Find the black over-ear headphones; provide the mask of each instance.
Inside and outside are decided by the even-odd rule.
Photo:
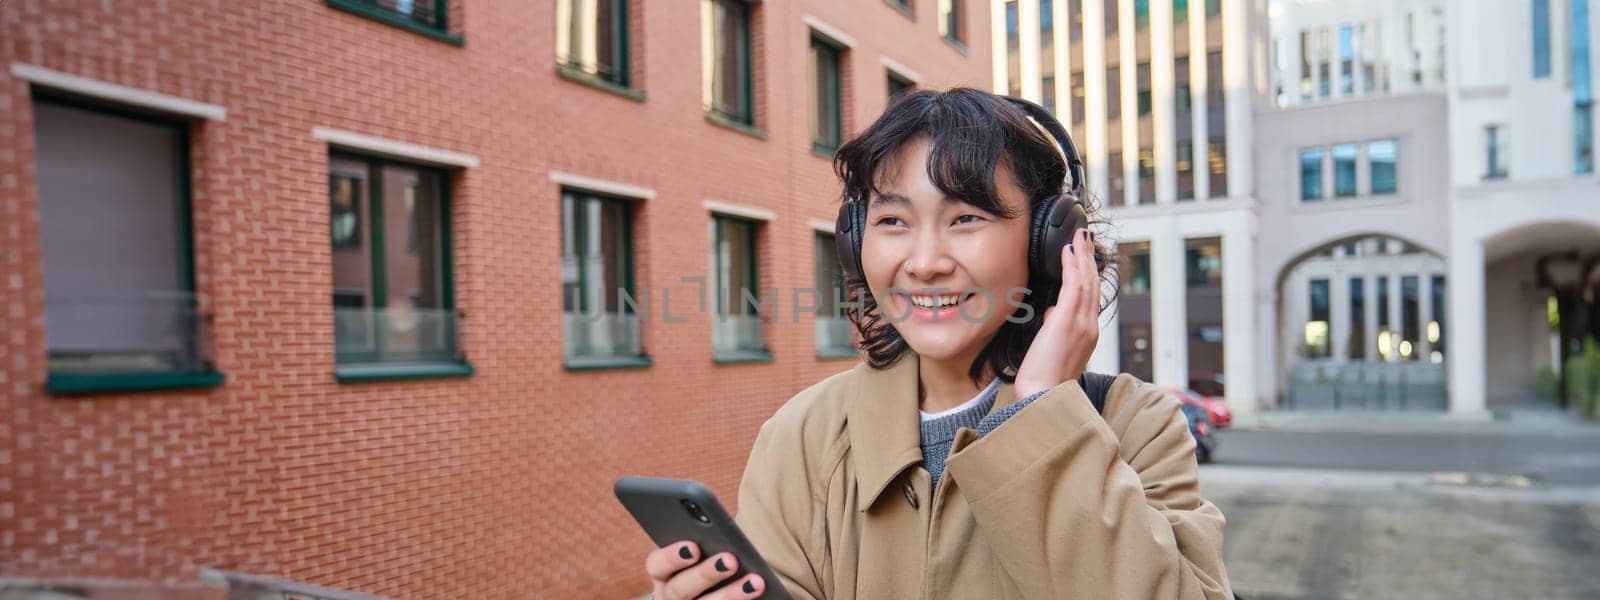
[[[1084,164],[1067,131],[1046,109],[1032,102],[1015,97],[1001,96],[1022,110],[1055,140],[1065,158],[1067,169],[1059,192],[1044,201],[1031,202],[1029,261],[1030,275],[1060,282],[1062,273],[1061,254],[1066,244],[1070,243],[1078,230],[1087,226],[1088,218],[1083,199],[1085,180]],[[835,227],[836,247],[846,281],[865,281],[860,257],[861,243],[866,226],[869,198],[845,199],[840,208]]]

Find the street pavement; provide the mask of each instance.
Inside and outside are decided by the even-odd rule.
[[[1505,598],[1600,599],[1600,427],[1568,420],[1463,423],[1437,419],[1392,419],[1369,422],[1347,417],[1246,423],[1247,428],[1222,430],[1215,464],[1201,467],[1201,492],[1227,515],[1225,551],[1230,578],[1237,593],[1246,599],[1441,598]]]

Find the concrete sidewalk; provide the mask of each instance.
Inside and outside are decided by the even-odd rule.
[[[1474,420],[1457,418],[1443,412],[1359,411],[1270,411],[1247,415],[1235,415],[1231,428],[1245,430],[1307,432],[1363,432],[1386,433],[1426,432],[1483,433],[1526,433],[1534,431],[1584,435],[1600,435],[1600,422],[1588,421],[1554,407],[1520,407],[1496,410],[1492,419]]]

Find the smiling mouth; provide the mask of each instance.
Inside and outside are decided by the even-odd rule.
[[[906,293],[902,295],[910,305],[910,310],[913,315],[939,320],[956,311],[961,304],[977,295],[975,292],[969,292],[933,294]]]

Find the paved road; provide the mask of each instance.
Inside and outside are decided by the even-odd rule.
[[[1237,593],[1251,600],[1374,598],[1419,599],[1505,598],[1600,599],[1600,488],[1471,489],[1427,485],[1425,475],[1325,470],[1220,466],[1201,468],[1202,492],[1222,509],[1227,518],[1225,553],[1230,578]]]
[[[1542,430],[1531,429],[1498,431],[1367,432],[1261,431],[1227,429],[1218,433],[1221,444],[1214,458],[1218,464],[1227,465],[1421,472],[1453,471],[1527,476],[1539,483],[1553,485],[1600,485],[1600,431]]]

